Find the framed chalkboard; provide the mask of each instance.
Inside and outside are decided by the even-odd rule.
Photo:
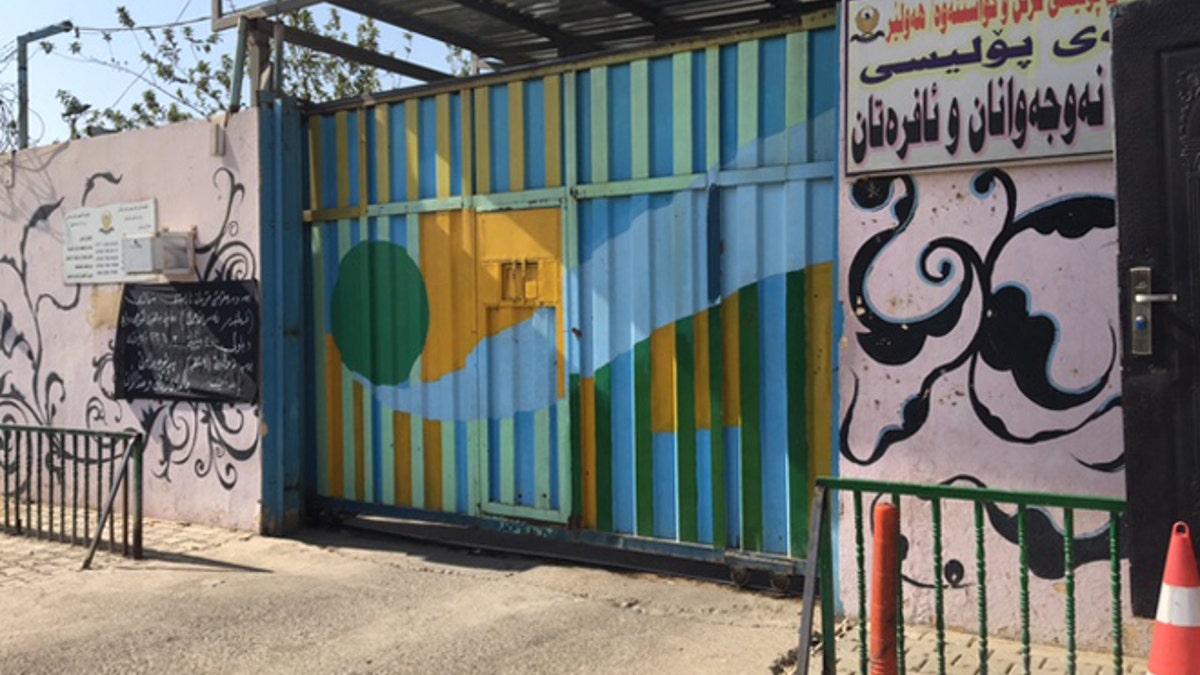
[[[216,402],[256,402],[258,394],[259,327],[260,321],[257,283],[252,281],[217,281],[195,283],[158,285],[127,284],[124,289],[117,330],[114,358],[115,394],[122,399],[177,399]]]

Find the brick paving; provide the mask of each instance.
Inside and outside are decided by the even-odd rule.
[[[935,630],[929,627],[905,626],[905,671],[911,673],[939,673],[939,660]],[[945,631],[945,672],[954,675],[973,675],[980,672],[978,639],[974,634]],[[992,637],[988,642],[988,674],[993,675],[1011,675],[1025,672],[1021,642]],[[837,655],[837,671],[839,675],[857,673],[860,661],[857,623],[845,622],[838,626]],[[1068,673],[1068,654],[1065,648],[1037,645],[1032,645],[1029,671],[1035,674]],[[1114,663],[1112,653],[1077,652],[1075,672],[1079,675],[1100,675],[1114,673]],[[1145,659],[1124,655],[1122,672],[1142,674],[1146,672],[1147,664]],[[821,651],[819,647],[813,651],[810,672],[817,673],[820,667]]]
[[[73,545],[49,538],[40,539],[29,535],[0,534],[0,589],[15,585],[23,585],[60,574],[80,572],[82,563],[87,553],[86,545]],[[177,558],[217,548],[231,541],[251,538],[252,534],[177,522],[146,519],[144,523],[143,547],[146,558]],[[109,552],[107,544],[102,544],[92,563],[92,569],[138,564],[118,553]]]

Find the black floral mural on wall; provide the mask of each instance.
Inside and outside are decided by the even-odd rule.
[[[879,363],[893,367],[914,361],[929,339],[972,327],[962,325],[964,304],[977,292],[982,306],[972,339],[959,353],[926,373],[901,410],[901,424],[883,430],[873,447],[864,450],[850,447],[849,433],[858,403],[858,375],[840,429],[840,453],[845,460],[862,466],[876,463],[895,445],[914,436],[929,419],[932,387],[942,376],[965,366],[968,370],[970,404],[975,415],[993,435],[1008,442],[1029,445],[1072,434],[1120,404],[1119,396],[1099,398],[1117,372],[1118,345],[1115,327],[1109,326],[1110,358],[1104,374],[1080,391],[1062,388],[1050,378],[1050,363],[1060,336],[1055,319],[1033,312],[1029,289],[1016,285],[993,286],[993,274],[998,260],[1016,236],[1025,232],[1076,240],[1095,230],[1115,228],[1114,199],[1104,196],[1077,196],[1050,202],[1017,217],[1017,187],[1003,170],[991,169],[978,173],[971,182],[972,192],[981,200],[1000,187],[1006,208],[1000,230],[984,252],[961,239],[947,235],[933,239],[921,249],[917,267],[924,282],[940,286],[959,273],[958,286],[938,310],[917,319],[891,317],[864,301],[866,284],[879,255],[913,223],[917,195],[916,184],[910,175],[861,181],[852,186],[851,197],[857,208],[876,211],[891,202],[896,225],[873,236],[857,251],[848,269],[848,292],[861,330],[854,336],[866,356]],[[975,386],[980,363],[997,372],[1008,373],[1025,399],[1048,411],[1064,411],[1090,404],[1094,407],[1084,420],[1064,427],[1043,429],[1024,436],[1012,431],[1007,420],[980,397]],[[1100,463],[1079,462],[1095,470],[1110,472],[1123,468],[1123,457]]]
[[[874,465],[898,445],[914,437],[930,419],[934,385],[946,375],[965,368],[970,411],[988,432],[1005,442],[1027,446],[1071,435],[1120,405],[1120,395],[1111,393],[1109,382],[1119,376],[1116,326],[1094,339],[1105,339],[1110,353],[1105,368],[1085,387],[1069,390],[1051,378],[1051,364],[1062,335],[1055,317],[1034,312],[1033,292],[1020,284],[996,284],[994,273],[1008,246],[1023,232],[1075,241],[1094,231],[1115,229],[1115,202],[1110,196],[1072,196],[1038,205],[1027,213],[1017,213],[1018,189],[1005,171],[991,168],[974,175],[969,186],[975,200],[1000,197],[1002,220],[997,215],[995,234],[983,249],[956,236],[939,236],[923,244],[915,264],[922,283],[946,289],[948,296],[936,309],[920,317],[896,317],[870,303],[866,289],[877,262],[890,245],[904,237],[916,217],[917,181],[908,174],[860,181],[851,188],[852,205],[863,211],[881,211],[889,206],[894,225],[873,235],[857,250],[847,269],[847,292],[858,329],[853,335],[864,355],[877,364],[893,367],[914,363],[931,340],[965,330],[970,337],[959,351],[913,377],[912,388],[901,408],[898,423],[881,429],[871,447],[852,447],[849,433],[860,405],[858,374],[852,373],[853,387],[839,431],[841,458],[860,466]],[[982,368],[1007,376],[1025,401],[1050,412],[1074,411],[1071,422],[1026,433],[1015,432],[1011,421],[987,402],[976,386]],[[1064,535],[1051,512],[1029,508],[1026,518],[1030,570],[1035,577],[1060,580],[1064,575]],[[936,578],[908,571],[903,580],[916,587],[969,587],[964,562],[950,555]],[[1074,537],[1072,549],[1076,566],[1108,559],[1109,526]],[[1018,545],[1016,510],[985,503],[988,526],[1010,544]],[[1075,457],[1077,463],[1091,472],[1112,473],[1124,469],[1123,454],[1094,463]],[[961,473],[940,483],[987,487],[979,477]],[[909,560],[904,569],[924,569],[925,561]],[[903,556],[908,548],[906,539],[901,548]]]
[[[115,344],[110,340],[107,351],[92,360],[92,381],[100,391],[85,402],[86,426],[93,429],[141,431],[149,439],[148,456],[159,453],[150,466],[154,476],[170,482],[175,467],[189,465],[200,479],[213,474],[222,486],[230,490],[238,483],[238,464],[251,460],[259,448],[258,418],[252,406],[170,401],[140,400],[127,404],[114,398],[112,365]],[[82,286],[67,287],[66,298],[35,290],[27,248],[31,232],[48,226],[49,217],[63,206],[64,197],[37,207],[24,224],[16,254],[0,256],[0,269],[19,283],[19,293],[7,293],[0,300],[0,356],[11,365],[0,373],[0,424],[54,427],[66,402],[67,390],[63,375],[47,364],[45,357],[44,322],[51,313],[65,313],[79,308]],[[212,238],[196,244],[200,280],[250,280],[258,276],[258,263],[252,246],[239,236],[239,225],[232,212],[245,199],[246,189],[231,170],[222,166],[212,174],[212,185],[223,205],[219,229]],[[124,176],[110,172],[98,172],[86,178],[80,203],[83,207],[107,186],[120,184]],[[47,468],[54,477],[67,449],[56,447],[46,457]],[[16,361],[27,361],[18,374]]]
[[[138,400],[129,403],[141,431],[151,440],[157,440],[161,452],[152,468],[153,475],[170,482],[174,467],[190,465],[198,478],[214,475],[224,488],[232,489],[239,479],[238,464],[250,460],[258,450],[257,417],[251,406],[187,401]],[[232,217],[234,207],[245,199],[245,187],[228,168],[221,167],[213,174],[212,183],[225,204],[220,227],[214,237],[196,245],[200,281],[246,280],[258,277],[257,259],[251,246],[239,237],[239,222]],[[92,396],[87,403],[87,426],[104,427],[124,422],[125,406],[116,398],[113,385],[113,359],[116,347],[110,340],[109,351],[93,360],[93,380],[100,388],[102,396]]]

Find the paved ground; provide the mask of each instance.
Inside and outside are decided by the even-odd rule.
[[[545,563],[517,557],[482,555],[378,537],[313,530],[296,540],[280,540],[196,526],[148,520],[145,537],[148,559],[136,562],[101,552],[89,572],[78,571],[84,549],[0,534],[0,671],[7,673],[447,673],[790,673],[789,652],[796,644],[799,602],[708,583]],[[932,631],[909,627],[908,672],[937,672],[936,651]],[[977,650],[971,637],[952,633],[947,640],[948,673],[977,673]],[[994,640],[990,673],[1020,672],[1020,645]],[[1033,672],[1065,672],[1065,653],[1036,647]],[[839,672],[855,672],[857,655],[853,629],[839,643]],[[1083,654],[1078,673],[1111,672],[1111,657]],[[1127,661],[1126,672],[1144,672],[1145,662]]]

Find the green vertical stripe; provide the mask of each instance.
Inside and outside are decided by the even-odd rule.
[[[343,364],[341,375],[342,379],[342,393],[343,445],[344,468],[343,477],[343,494],[348,499],[362,499],[357,491],[356,478],[357,460],[356,455],[355,420],[353,399],[354,395],[353,378],[348,368]],[[351,229],[349,220],[342,220],[337,222],[339,264],[352,247]]]
[[[479,515],[482,498],[481,476],[486,473],[487,467],[483,465],[483,440],[487,437],[486,420],[472,420],[467,423],[468,463],[468,467],[462,469],[469,472],[468,488],[469,492],[468,498],[467,513],[471,515]]]
[[[413,411],[410,417],[411,450],[411,485],[413,505],[419,508],[425,507],[424,472],[424,419],[425,407],[423,398],[413,401]],[[420,265],[421,261],[420,248],[420,232],[421,222],[419,213],[411,213],[406,215],[406,242],[408,255]],[[420,383],[423,371],[423,358],[418,355],[410,373],[410,383]]]
[[[723,407],[724,354],[722,314],[720,304],[714,306],[708,311],[709,319],[710,377],[712,469],[713,542],[715,547],[722,548],[728,546],[727,521],[727,481],[731,479],[726,473],[725,445]]]
[[[739,148],[755,141],[759,135],[759,42],[755,40],[738,43],[738,143]]]
[[[317,435],[316,443],[317,479],[318,494],[328,497],[331,493],[329,482],[328,409],[331,403],[327,398],[326,363],[327,363],[325,318],[326,314],[325,299],[326,276],[323,247],[328,245],[323,236],[324,225],[316,225],[311,230],[312,236],[311,243],[313,267],[313,319],[314,323],[313,344],[317,363],[315,369],[316,381],[315,404]]]
[[[739,291],[739,311],[741,399],[742,439],[741,445],[743,548],[753,551],[761,550],[763,538],[762,508],[761,413],[759,322],[759,306],[758,285],[753,285]]]
[[[709,170],[719,167],[720,159],[720,71],[719,48],[714,46],[706,49],[705,81],[706,107],[706,165]]]
[[[634,347],[635,445],[636,500],[637,504],[637,535],[653,536],[654,505],[653,500],[653,438],[651,422],[651,341],[645,338]]]
[[[649,130],[650,118],[648,61],[639,59],[630,65],[630,80],[632,155],[632,179],[643,179],[649,177],[649,157],[650,135]]]
[[[786,328],[787,334],[788,446],[788,471],[791,548],[790,554],[797,557],[806,551],[808,537],[809,487],[810,452],[808,446],[806,386],[807,351],[808,347],[805,326],[805,272],[801,270],[788,273],[787,278]]]
[[[532,497],[534,505],[539,509],[547,511],[550,507],[550,482],[552,478],[550,474],[550,460],[552,449],[550,434],[550,414],[557,414],[557,407],[553,411],[549,408],[542,408],[534,413],[534,473],[535,493]]]
[[[381,452],[380,475],[376,478],[380,483],[380,496],[384,504],[395,504],[395,452],[394,419],[391,408],[380,405],[380,438],[375,440],[379,449],[371,448],[371,452]],[[395,342],[400,320],[399,312],[393,311],[388,301],[390,293],[373,293],[372,301],[373,315],[382,323],[383,338],[371,341],[375,363],[381,363],[386,372],[394,372],[397,351],[390,348]],[[386,265],[381,265],[374,269],[376,289],[392,289],[394,281],[393,267]],[[391,241],[391,217],[377,218],[378,241]]]
[[[584,486],[583,481],[582,429],[581,388],[579,375],[573,374],[569,377],[570,417],[571,424],[570,433],[570,482],[572,488],[570,507],[570,522],[577,526],[581,524],[584,516],[583,497]]]
[[[809,161],[807,147],[808,129],[800,130],[794,129],[808,120],[809,66],[807,55],[808,51],[808,32],[796,32],[788,35],[786,39],[787,65],[785,92],[786,102],[785,107],[786,115],[785,120],[789,135],[787,160],[789,164],[799,164]],[[790,134],[798,134],[799,138],[794,145],[790,138]]]
[[[457,441],[456,422],[452,419],[442,421],[442,501],[441,510],[450,513],[457,512],[457,473],[460,469],[457,465]]]
[[[516,460],[515,435],[515,426],[513,418],[506,418],[499,421],[499,459],[500,463],[499,474],[500,485],[498,487],[499,503],[507,505],[516,504],[515,465]]]
[[[692,105],[693,96],[692,87],[692,52],[684,52],[673,56],[673,95],[675,103],[674,108],[673,145],[674,154],[673,169],[676,176],[693,172],[693,147],[692,136],[693,132]]]
[[[557,475],[551,476],[551,480],[555,481],[559,489],[558,504],[555,510],[569,515],[571,501],[575,492],[571,477],[571,463],[572,449],[570,445],[572,430],[570,418],[569,400],[558,398],[550,414],[556,415]]]
[[[596,481],[597,503],[597,529],[606,532],[613,531],[613,498],[612,483],[613,477],[612,454],[612,395],[611,366],[604,366],[595,373],[596,437]]]
[[[679,536],[682,541],[698,542],[698,495],[697,478],[695,393],[694,322],[692,317],[687,317],[676,323],[676,359],[678,415],[677,425],[679,502],[678,506]]]
[[[609,180],[608,133],[609,120],[608,107],[608,90],[607,85],[608,75],[606,66],[599,66],[591,70],[591,129],[592,183],[603,183]]]

